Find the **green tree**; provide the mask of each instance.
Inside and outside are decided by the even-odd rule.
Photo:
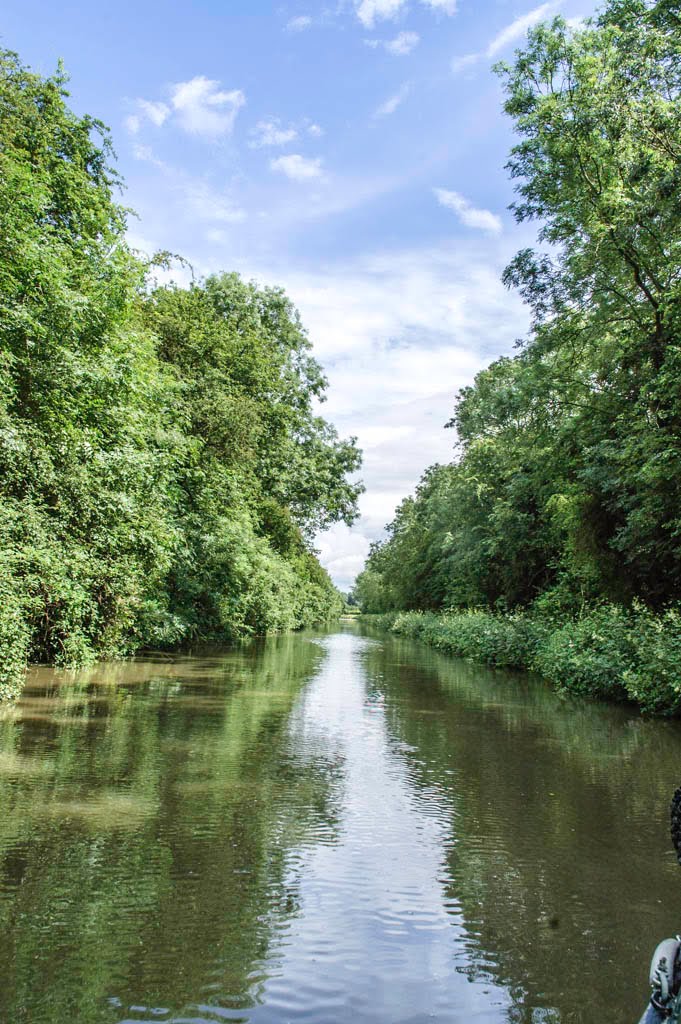
[[[545,396],[562,405],[560,435],[562,461],[569,470],[563,504],[577,545],[592,550],[604,567],[601,584],[616,597],[639,593],[655,603],[680,596],[679,491],[681,449],[679,373],[679,253],[681,217],[678,201],[681,147],[681,39],[677,4],[613,0],[594,21],[573,32],[561,18],[535,30],[513,67],[500,67],[507,91],[506,107],[522,140],[513,149],[508,169],[518,184],[517,220],[541,219],[540,239],[551,245],[550,255],[522,251],[506,271],[506,281],[519,287],[534,311],[531,363],[544,375]]]
[[[301,626],[338,614],[343,603],[309,549],[315,531],[341,519],[350,524],[356,514],[356,500],[362,486],[348,482],[346,474],[357,469],[361,460],[354,441],[340,441],[333,427],[314,413],[314,403],[322,399],[327,385],[293,306],[279,289],[263,289],[227,274],[185,288],[157,288],[141,306],[145,325],[158,339],[158,353],[181,385],[178,412],[187,441],[186,458],[178,464],[176,513],[182,542],[171,570],[165,621],[182,622],[189,635],[219,637]]]
[[[99,121],[74,115],[66,106],[63,74],[45,80],[23,68],[15,54],[2,52],[0,59],[0,581],[3,596],[0,625],[3,664],[14,672],[25,656],[70,661],[125,649],[128,631],[145,592],[157,584],[167,567],[174,539],[163,498],[169,472],[167,416],[173,384],[157,364],[154,340],[137,326],[132,303],[144,280],[144,268],[124,243],[125,213],[111,197],[117,178],[110,166],[111,149],[108,134]]]
[[[343,602],[316,558],[311,541],[317,530],[337,521],[352,522],[361,486],[348,480],[361,461],[354,439],[343,441],[316,410],[327,386],[295,309],[280,289],[260,289],[226,273],[189,287],[149,290],[149,267],[125,244],[126,212],[115,200],[116,175],[108,130],[98,121],[69,110],[63,72],[45,80],[24,67],[14,53],[0,51],[0,698],[15,690],[27,659],[73,663],[125,653],[143,645],[170,645],[201,637],[222,640],[320,622],[340,612]]]
[[[372,610],[458,606],[512,608],[550,599],[567,608],[605,598],[626,604],[639,597],[654,607],[681,598],[681,371],[679,340],[681,209],[678,202],[681,147],[681,36],[677,3],[611,0],[598,16],[575,28],[559,17],[534,29],[512,65],[498,66],[506,91],[505,106],[519,137],[507,165],[517,188],[516,219],[539,221],[539,249],[519,252],[504,274],[505,283],[518,288],[532,309],[532,331],[515,357],[498,359],[459,394],[451,425],[458,434],[458,455],[452,466],[429,469],[416,492],[398,510],[385,543],[374,548],[357,589]]]

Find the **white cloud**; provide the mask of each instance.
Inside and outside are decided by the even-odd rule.
[[[315,137],[320,137],[324,135],[324,131],[318,123],[312,123],[307,126],[307,131],[310,136]]]
[[[420,38],[416,32],[410,31],[405,31],[400,33],[393,39],[388,41],[385,45],[386,50],[392,55],[397,56],[403,56],[407,55],[418,45]]]
[[[282,173],[292,180],[301,182],[321,178],[323,174],[321,158],[307,158],[299,154],[291,154],[271,160],[270,165],[271,169]]]
[[[456,0],[421,0],[422,3],[435,10],[440,10],[449,15],[456,13],[457,8],[457,4]]]
[[[365,40],[366,45],[374,49],[383,48],[390,54],[394,56],[406,56],[417,46],[420,40],[420,36],[415,32],[409,31],[402,31],[394,39],[388,40]]]
[[[356,577],[362,570],[369,553],[370,541],[367,535],[357,529],[351,531],[342,525],[336,525],[318,537],[316,543],[320,560],[342,591],[348,590]]]
[[[251,133],[253,141],[251,143],[251,147],[257,148],[286,145],[298,138],[298,130],[292,126],[284,129],[278,119],[272,118],[258,122]]]
[[[404,101],[408,95],[411,89],[410,83],[405,83],[397,92],[391,96],[375,110],[373,117],[378,118],[392,115]]]
[[[172,107],[161,101],[152,101],[139,98],[135,101],[136,111],[125,120],[126,127],[131,134],[138,134],[144,122],[149,122],[158,127],[163,126],[174,113],[181,127],[189,133],[211,137],[217,137],[231,132],[239,110],[246,102],[244,93],[240,90],[223,91],[219,88],[220,83],[200,75],[190,80],[174,84],[170,90]]]
[[[355,0],[355,7],[357,16],[365,28],[373,28],[376,21],[395,19],[409,8],[410,0]],[[439,10],[452,16],[456,10],[456,0],[420,0],[421,4],[435,10]]]
[[[157,189],[161,188],[161,182],[165,182],[173,199],[174,223],[182,216],[188,216],[192,222],[197,219],[212,224],[231,224],[243,222],[247,217],[246,212],[235,204],[229,191],[225,189],[217,189],[203,178],[197,178],[157,158],[150,146],[136,143],[133,150],[135,157],[139,160],[152,164],[160,173],[157,177]]]
[[[372,28],[376,20],[388,19],[395,18],[403,9],[408,0],[360,0],[356,1],[356,10],[357,16],[363,25],[367,28]]]
[[[451,69],[453,73],[458,73],[476,65],[481,58],[481,54],[472,53],[463,56],[454,58],[451,63]]]
[[[146,117],[151,122],[158,127],[162,126],[167,119],[171,112],[169,108],[165,103],[161,102],[148,101],[140,98],[137,103],[141,111]]]
[[[228,193],[216,190],[207,183],[200,181],[189,181],[184,186],[183,192],[188,208],[193,215],[202,220],[215,223],[242,223],[246,218],[245,211],[236,206]]]
[[[501,271],[513,251],[513,240],[470,236],[450,246],[410,249],[366,255],[347,264],[322,266],[310,272],[275,269],[257,278],[282,283],[298,309],[330,382],[328,400],[322,409],[344,436],[355,434],[364,452],[364,466],[360,474],[368,488],[360,500],[361,520],[350,529],[339,525],[317,539],[323,562],[344,589],[361,568],[371,541],[379,538],[400,500],[412,491],[427,465],[452,459],[455,436],[443,426],[451,415],[457,390],[470,383],[477,372],[500,352],[511,352],[514,340],[526,331],[527,315],[520,298],[507,292],[500,280]]]
[[[313,22],[311,16],[298,16],[289,20],[286,26],[287,31],[292,32],[301,32],[311,27]]]
[[[138,134],[144,121],[149,121],[159,128],[166,121],[171,112],[169,107],[165,103],[161,102],[148,101],[143,99],[136,99],[135,104],[138,112],[129,116],[125,121],[126,127],[131,134]]]
[[[175,84],[172,88],[172,105],[184,130],[191,134],[214,138],[231,132],[238,112],[246,102],[244,93],[240,90],[225,91],[220,89],[220,83],[202,76],[197,76],[189,81]]]
[[[554,0],[545,3],[516,19],[499,32],[490,42],[483,52],[471,53],[454,58],[451,63],[451,69],[453,73],[458,73],[472,67],[485,57],[494,58],[504,49],[513,43],[524,38],[529,29],[533,27],[557,10],[563,0]],[[579,22],[580,19],[571,19],[570,22]]]
[[[499,234],[502,230],[502,222],[497,215],[488,210],[475,208],[464,196],[454,191],[437,188],[433,191],[439,203],[443,206],[453,211],[457,216],[461,223],[468,227],[485,231],[494,234]]]
[[[558,8],[558,3],[550,2],[542,5],[519,17],[503,29],[489,44],[486,51],[487,57],[493,57],[512,43],[524,37],[529,29],[533,27]]]
[[[165,174],[170,173],[170,168],[162,161],[155,156],[151,146],[137,143],[133,147],[133,154],[135,158],[141,161],[149,163],[156,167]]]
[[[205,233],[205,238],[212,243],[222,245],[229,241],[229,233],[219,228],[210,228]]]

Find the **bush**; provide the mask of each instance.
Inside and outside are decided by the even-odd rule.
[[[604,605],[590,611],[579,619],[569,621],[561,627],[550,630],[536,649],[532,663],[533,667],[557,687],[575,694],[618,700],[627,699],[624,676],[634,663],[636,655],[633,633],[633,621],[629,612],[618,606]]]
[[[28,652],[30,637],[19,598],[14,592],[10,579],[0,570],[0,702],[11,699],[18,696],[23,681]]]
[[[603,699],[634,702],[645,712],[670,716],[681,712],[681,611],[672,608],[661,614],[639,605],[628,608],[611,604],[602,604],[559,624],[552,615],[514,613],[505,616],[482,611],[449,612],[444,614],[408,612],[363,617],[367,621],[403,637],[419,640],[445,653],[495,667],[533,670],[544,676],[557,690],[576,695]]]
[[[504,617],[481,611],[439,614],[427,613],[404,613],[398,616],[392,627],[393,632],[403,636],[419,639],[446,653],[497,667],[527,668],[535,650],[538,628],[527,616],[515,615]]]
[[[635,615],[633,638],[636,654],[635,664],[624,672],[624,683],[628,696],[639,704],[643,710],[653,713],[667,715],[678,714],[681,709],[681,615],[677,609],[670,609],[662,615],[656,615],[647,610],[639,609]]]

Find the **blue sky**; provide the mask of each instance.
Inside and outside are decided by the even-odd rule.
[[[343,434],[356,434],[365,453],[362,518],[351,530],[339,525],[317,540],[322,559],[340,585],[346,587],[361,567],[369,545],[430,463],[451,459],[454,436],[444,429],[456,392],[496,355],[509,352],[528,324],[525,309],[500,283],[500,272],[515,250],[534,241],[533,229],[515,224],[507,209],[514,193],[503,166],[513,139],[492,63],[510,58],[531,24],[558,13],[575,20],[592,13],[592,0],[538,3],[510,0],[341,0],[335,3],[196,0],[191,4],[122,1],[113,5],[8,0],[0,14],[0,42],[37,70],[49,74],[61,57],[71,77],[71,104],[109,123],[127,189],[123,200],[138,213],[129,230],[132,242],[149,253],[162,248],[183,254],[199,273],[234,269],[265,284],[282,284],[297,305],[331,385],[323,411]]]

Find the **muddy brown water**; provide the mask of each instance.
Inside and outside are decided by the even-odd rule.
[[[347,625],[334,632],[276,638],[232,651],[141,658],[76,674],[34,669],[18,706],[0,713],[0,1021],[15,1024],[127,1024],[131,1022],[242,1022],[252,1024],[411,1024],[468,1022],[542,1024],[638,1021],[646,996],[648,960],[658,939],[681,930],[681,874],[668,839],[667,806],[681,778],[680,724],[644,720],[628,709],[562,700],[537,681],[443,658],[429,649]]]

